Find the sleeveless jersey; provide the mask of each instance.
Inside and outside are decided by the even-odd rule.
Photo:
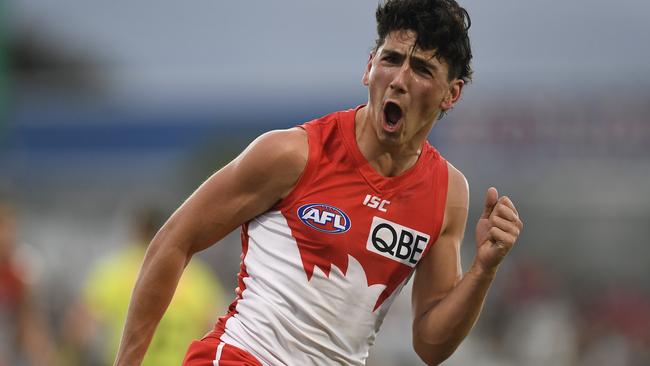
[[[226,345],[237,347],[248,352],[264,365],[363,365],[388,308],[439,235],[443,220],[447,191],[447,163],[433,147],[425,142],[417,162],[407,171],[397,177],[384,177],[374,170],[363,156],[356,143],[355,132],[355,114],[357,109],[337,112],[301,125],[308,135],[309,152],[307,164],[296,186],[290,194],[272,209],[242,226],[242,261],[238,279],[237,298],[231,305],[227,315],[219,319],[210,337]]]

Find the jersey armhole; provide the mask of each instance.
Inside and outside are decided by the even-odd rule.
[[[422,254],[421,258],[425,258],[432,246],[435,245],[442,232],[442,228],[446,214],[448,189],[449,183],[449,163],[441,156],[439,156],[439,161],[437,162],[436,173],[433,179],[435,187],[439,187],[440,189],[436,191],[434,198],[434,207],[439,207],[439,209],[434,212],[434,225],[432,233],[434,234],[431,241]]]
[[[303,129],[307,133],[308,149],[308,153],[307,162],[304,169],[293,188],[287,195],[287,196],[276,203],[272,208],[272,210],[281,210],[281,209],[289,206],[301,195],[312,176],[316,166],[320,152],[318,149],[319,144],[316,142],[318,129],[316,129],[306,123],[295,127]]]

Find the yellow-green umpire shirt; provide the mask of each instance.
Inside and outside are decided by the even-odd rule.
[[[210,329],[210,325],[224,309],[222,288],[214,274],[200,259],[195,257],[186,268],[170,305],[158,327],[142,364],[144,366],[176,366],[180,365],[190,342],[202,336]],[[140,245],[131,245],[103,261],[91,273],[84,289],[83,297],[89,309],[102,324],[105,331],[105,350],[108,364],[112,364],[118,348],[133,287],[146,249]]]

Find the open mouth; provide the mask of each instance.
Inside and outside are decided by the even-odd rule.
[[[395,131],[398,127],[401,119],[403,114],[401,108],[396,103],[392,102],[387,102],[384,107],[384,113],[385,127],[390,131]]]

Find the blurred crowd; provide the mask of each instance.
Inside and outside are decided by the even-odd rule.
[[[446,365],[505,365],[638,366],[650,364],[650,298],[646,292],[636,287],[598,287],[577,289],[566,286],[561,274],[547,268],[538,260],[515,254],[510,265],[500,273],[476,329]],[[19,239],[16,207],[3,201],[0,207],[0,366],[57,365],[111,365],[118,343],[131,290],[147,244],[163,221],[160,212],[145,210],[134,213],[131,241],[125,244],[116,243],[114,253],[95,262],[73,297],[43,289],[48,274],[39,268],[38,253]],[[211,267],[196,257],[188,268],[148,353],[144,365],[178,365],[189,342],[207,332],[233,292],[223,290]],[[384,342],[380,336],[367,364],[377,366],[419,364],[407,343]],[[383,333],[403,332],[402,325],[409,319],[408,294],[403,294],[384,324]],[[65,304],[57,309],[51,304]]]
[[[62,293],[47,292],[44,286],[53,284],[45,279],[48,274],[39,270],[37,262],[32,262],[38,255],[19,240],[15,208],[4,202],[0,204],[0,343],[0,366],[57,365],[111,365],[118,347],[131,292],[147,246],[162,223],[162,216],[157,211],[147,210],[135,213],[132,240],[124,245],[116,245],[116,250],[108,256],[97,260],[75,294],[69,298]],[[187,345],[207,332],[216,318],[215,312],[223,308],[224,296],[222,286],[210,268],[199,258],[195,258],[186,269],[169,309],[159,325],[143,365],[180,365]],[[63,307],[52,307],[51,303],[64,303]],[[60,290],[66,287],[59,284]]]
[[[474,342],[481,344],[480,348],[472,349],[461,364],[484,365],[574,365],[578,366],[599,365],[646,365],[650,363],[650,331],[647,326],[650,322],[650,297],[638,288],[603,287],[599,288],[571,288],[564,283],[561,274],[553,271],[532,259],[518,257],[516,263],[500,277],[502,282],[488,302]]]
[[[48,320],[43,311],[44,304],[39,298],[36,269],[30,262],[30,257],[25,248],[18,243],[17,223],[13,207],[4,202],[0,202],[0,325],[0,365],[4,366],[15,365],[39,365],[48,364],[56,359],[56,351],[53,333],[49,326]]]

